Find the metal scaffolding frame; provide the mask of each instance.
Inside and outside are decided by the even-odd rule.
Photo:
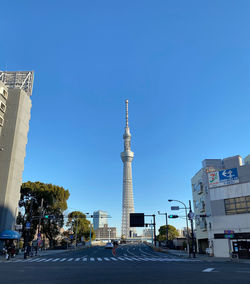
[[[1,71],[0,69],[0,81],[2,81],[8,88],[12,88],[24,90],[29,96],[31,96],[33,88],[34,75],[34,71]]]

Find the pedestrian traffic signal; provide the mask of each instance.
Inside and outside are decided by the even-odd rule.
[[[179,216],[177,215],[168,215],[169,218],[179,218]]]
[[[44,219],[54,219],[56,217],[53,215],[44,215]]]

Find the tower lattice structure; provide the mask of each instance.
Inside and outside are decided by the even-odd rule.
[[[131,228],[130,227],[130,213],[134,213],[134,202],[133,195],[132,172],[132,166],[131,164],[133,160],[134,154],[131,150],[131,136],[129,127],[128,122],[128,100],[125,101],[126,113],[126,119],[125,132],[123,136],[124,142],[124,150],[121,154],[121,158],[123,163],[123,190],[122,213],[122,222],[121,235],[127,238],[132,237],[135,232],[135,230]]]

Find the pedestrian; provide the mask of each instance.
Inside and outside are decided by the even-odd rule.
[[[30,243],[28,243],[26,251],[28,257],[29,255],[30,257],[31,249]]]

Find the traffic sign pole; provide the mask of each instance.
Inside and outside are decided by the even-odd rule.
[[[196,257],[195,252],[195,246],[194,237],[193,222],[194,213],[192,211],[191,206],[191,202],[189,199],[189,207],[190,211],[188,215],[189,215],[189,217],[191,225],[192,242],[192,250],[193,258],[195,258]]]

